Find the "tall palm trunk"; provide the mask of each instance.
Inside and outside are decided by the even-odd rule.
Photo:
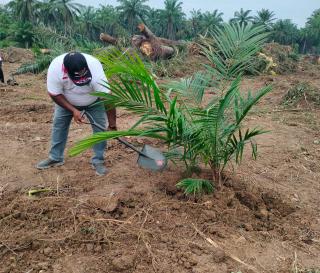
[[[306,41],[307,43],[306,39],[307,41],[306,37],[304,40],[302,52],[303,53],[305,54],[306,52]]]
[[[167,28],[167,34],[169,39],[174,40],[175,38],[174,32],[173,27],[174,29],[173,25],[172,18],[169,18]]]

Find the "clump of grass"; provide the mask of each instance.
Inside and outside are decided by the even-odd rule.
[[[200,179],[187,178],[180,181],[176,184],[177,188],[180,189],[184,190],[184,194],[187,196],[193,195],[195,198],[204,194],[208,194],[213,192],[214,191],[214,187],[212,183],[208,180]]]
[[[302,82],[297,84],[291,88],[283,98],[282,103],[283,105],[290,106],[295,106],[299,104],[300,103],[304,102],[307,104],[312,104],[318,106],[320,106],[320,90],[310,84],[310,83],[306,82]]]

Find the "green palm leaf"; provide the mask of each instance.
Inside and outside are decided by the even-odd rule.
[[[208,70],[220,79],[231,79],[243,74],[243,72],[252,66],[252,60],[256,53],[261,49],[269,34],[265,32],[265,27],[262,25],[255,26],[250,24],[246,25],[237,23],[232,24],[224,24],[222,28],[219,28],[213,31],[212,35],[213,37],[213,41],[211,46],[202,46],[203,53],[214,66],[214,67],[207,66]]]
[[[203,97],[207,88],[212,84],[212,78],[210,74],[205,74],[202,72],[196,72],[194,75],[188,78],[184,78],[177,81],[172,81],[168,83],[162,85],[161,87],[168,89],[168,95],[174,92],[184,97],[189,104],[195,105],[199,105],[203,102]]]
[[[254,96],[249,92],[248,95],[247,99],[245,101],[238,93],[238,95],[235,99],[235,112],[236,120],[237,124],[240,124],[242,120],[243,120],[254,105],[257,104],[260,99],[267,94],[272,90],[272,86],[266,86],[259,90],[258,90]]]
[[[238,136],[234,133],[230,138],[228,144],[227,142],[228,149],[226,149],[225,160],[225,164],[229,161],[232,156],[235,155],[236,163],[238,163],[239,164],[242,160],[242,158],[244,150],[244,146],[249,142],[250,142],[252,149],[252,154],[253,158],[256,158],[257,152],[257,146],[253,139],[255,136],[260,135],[264,133],[266,133],[266,131],[255,128],[251,130],[247,129],[244,135],[240,129],[238,131]]]
[[[76,143],[69,151],[69,155],[71,156],[75,156],[81,153],[96,144],[103,141],[110,139],[112,139],[125,136],[145,136],[154,138],[163,139],[163,136],[159,135],[152,131],[134,130],[128,130],[126,131],[109,131],[96,133]]]
[[[107,87],[111,90],[114,96],[113,101],[114,103],[117,97],[122,101],[124,96],[126,96],[127,102],[127,110],[131,110],[129,106],[131,101],[134,106],[138,102],[146,105],[146,108],[153,108],[161,112],[165,113],[166,109],[163,102],[164,96],[154,79],[137,54],[124,52],[114,49],[107,53],[97,56],[104,66],[107,78],[111,79],[109,83],[106,83]]]

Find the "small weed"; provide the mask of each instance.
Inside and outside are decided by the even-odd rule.
[[[80,232],[83,234],[94,234],[96,230],[94,229],[96,228],[89,226],[91,227],[81,227]]]

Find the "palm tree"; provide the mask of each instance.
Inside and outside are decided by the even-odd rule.
[[[75,17],[76,17],[80,14],[80,10],[83,6],[80,4],[73,2],[73,0],[49,0],[49,5],[51,5],[51,10],[55,17],[60,19],[63,22],[64,34],[67,35],[68,30],[70,34],[72,28],[72,24],[74,21]]]
[[[131,34],[133,34],[135,26],[135,25],[140,20],[144,22],[144,18],[147,13],[148,9],[149,11],[149,6],[143,4],[148,0],[116,0],[121,4],[116,8],[119,10],[121,14],[120,14],[123,19],[125,23],[128,27]]]
[[[33,42],[35,34],[34,32],[32,23],[27,21],[22,21],[22,20],[15,23],[11,26],[12,30],[12,38],[22,46],[26,47],[24,48],[29,48],[29,47]]]
[[[100,27],[99,23],[97,19],[97,13],[95,9],[91,6],[87,7],[85,7],[81,8],[79,17],[78,18],[80,25],[81,32],[91,40],[95,40],[97,39],[97,35],[100,29]]]
[[[113,6],[109,5],[103,6],[105,5],[100,5],[100,7],[97,11],[96,17],[102,31],[107,33],[111,35],[111,36],[115,35],[117,31],[120,27],[120,22],[119,18],[120,16],[119,11],[115,8]]]
[[[199,33],[201,32],[201,24],[203,19],[203,15],[200,10],[195,10],[194,8],[191,12],[191,22],[193,35],[195,36]]]
[[[12,25],[14,21],[12,16],[12,12],[8,11],[8,9],[2,5],[0,5],[0,23],[1,27],[0,32],[0,44],[3,44],[1,42],[5,43],[5,39],[8,35],[10,26]],[[1,45],[0,46],[1,48]]]
[[[275,16],[274,12],[267,9],[263,9],[257,12],[257,16],[254,17],[254,22],[258,24],[262,24],[266,26],[269,29],[271,27],[272,23],[275,19],[274,16]]]
[[[58,10],[56,4],[51,0],[44,0],[40,2],[39,3],[38,8],[36,11],[36,18],[37,16],[39,22],[41,22],[44,26],[53,28],[54,29],[60,28],[62,24],[61,19],[61,15]]]
[[[203,14],[202,23],[202,28],[205,30],[213,30],[221,25],[223,21],[223,18],[222,20],[223,13],[220,12],[219,13],[217,9],[213,11],[215,12],[206,12]]]
[[[248,10],[244,11],[242,7],[240,10],[241,11],[236,11],[234,14],[234,18],[231,19],[231,22],[237,22],[241,25],[247,25],[248,23],[253,21],[254,17],[248,15],[251,13],[251,10]]]
[[[306,54],[309,47],[309,45],[311,45],[312,44],[310,40],[310,36],[309,29],[306,27],[300,29],[300,50],[302,54]]]
[[[8,3],[7,6],[13,13],[16,17],[25,22],[25,21],[32,22],[34,19],[34,9],[35,5],[39,2],[36,0],[13,0]]]
[[[152,26],[152,30],[153,32],[156,36],[160,36],[162,37],[166,35],[165,24],[164,20],[163,19],[163,10],[150,8],[147,18],[147,25]]]
[[[298,42],[299,36],[299,31],[297,27],[294,23],[292,23],[290,19],[286,19],[282,20],[278,20],[273,26],[272,32],[274,41],[285,45],[292,45]]]
[[[265,95],[271,91],[271,86],[265,86],[253,94],[244,95],[240,91],[241,77],[246,69],[252,65],[252,60],[261,49],[266,40],[267,34],[264,26],[245,26],[238,24],[226,25],[214,32],[212,38],[216,50],[204,50],[204,54],[212,65],[202,72],[197,73],[189,78],[168,83],[160,88],[152,75],[138,56],[126,55],[119,51],[106,53],[100,59],[105,66],[107,77],[113,80],[106,84],[113,94],[97,93],[95,95],[104,97],[109,105],[122,108],[139,115],[140,119],[131,129],[124,131],[112,131],[98,133],[81,141],[70,151],[70,155],[76,155],[93,145],[104,140],[124,136],[150,137],[161,139],[168,145],[169,152],[167,155],[184,161],[189,170],[201,163],[210,166],[214,183],[219,183],[222,171],[231,160],[235,159],[236,163],[240,163],[243,155],[244,149],[247,144],[252,147],[252,154],[255,159],[257,152],[257,144],[252,139],[265,131],[255,128],[243,128],[243,121],[253,106]],[[206,90],[214,82],[218,84],[215,94],[207,104],[204,100]]]
[[[165,0],[164,5],[165,3],[165,8],[163,11],[163,16],[166,23],[167,34],[167,38],[175,40],[174,39],[176,38],[176,34],[179,28],[179,26],[181,26],[184,14],[182,10],[182,2],[179,2],[179,0]]]
[[[320,48],[320,9],[316,9],[318,10],[315,10],[310,18],[308,18],[306,25],[306,30],[308,34],[310,40],[312,44],[313,44]]]

